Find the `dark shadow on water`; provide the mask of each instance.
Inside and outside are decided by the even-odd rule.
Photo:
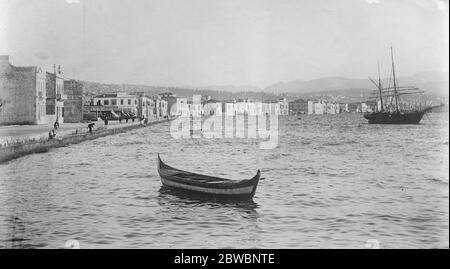
[[[249,200],[239,200],[227,198],[219,198],[215,197],[207,196],[200,194],[169,188],[162,186],[159,191],[158,196],[158,201],[160,205],[177,205],[181,207],[184,206],[191,206],[195,207],[206,206],[213,208],[221,207],[222,208],[233,208],[242,210],[249,213],[253,213],[257,215],[256,209],[258,208],[258,204],[251,199]]]

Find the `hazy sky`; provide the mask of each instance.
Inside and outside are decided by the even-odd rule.
[[[51,71],[53,63],[60,64],[67,77],[113,83],[132,83],[154,85],[205,85],[246,84],[265,86],[280,81],[299,79],[308,80],[325,76],[340,76],[362,78],[375,74],[377,61],[387,70],[390,42],[394,46],[399,76],[426,71],[448,71],[448,1],[432,0],[329,0],[323,1],[275,0],[39,0],[0,0],[0,54],[9,54],[14,65],[41,65]]]

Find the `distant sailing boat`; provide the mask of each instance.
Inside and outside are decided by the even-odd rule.
[[[382,85],[380,76],[379,67],[378,68],[378,74],[379,76],[378,83],[369,77],[370,80],[376,85],[377,89],[373,94],[377,95],[371,98],[376,100],[379,107],[378,111],[363,114],[368,121],[369,124],[418,124],[426,113],[431,110],[431,107],[412,107],[411,105],[409,109],[400,109],[399,96],[404,95],[424,93],[416,87],[399,87],[395,75],[395,69],[392,45],[391,47],[392,71],[393,87],[384,88]],[[389,104],[384,104],[389,101]]]

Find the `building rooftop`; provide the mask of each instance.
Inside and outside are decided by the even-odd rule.
[[[202,102],[202,104],[213,103],[220,103],[220,101],[212,99],[208,99],[210,100],[206,100]]]
[[[129,98],[136,97],[135,95],[127,94],[129,93],[120,92],[118,93],[114,93],[100,94],[93,97],[96,98]]]

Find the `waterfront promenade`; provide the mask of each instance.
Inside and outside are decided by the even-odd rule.
[[[12,159],[25,155],[38,152],[46,152],[51,148],[62,147],[71,144],[79,143],[85,141],[94,139],[105,136],[124,132],[135,129],[144,127],[162,122],[166,122],[169,119],[154,119],[145,123],[142,121],[132,121],[119,123],[110,121],[107,126],[101,121],[97,121],[91,133],[87,130],[88,123],[62,124],[58,129],[54,138],[50,139],[48,133],[53,129],[53,125],[35,125],[13,126],[0,126],[0,163]]]
[[[0,126],[0,142],[1,138],[10,137],[22,137],[33,136],[42,134],[46,134],[54,128],[52,124],[45,124],[41,125],[16,125]],[[83,129],[87,130],[88,123],[62,123],[56,132],[60,132],[73,131],[77,129]],[[129,123],[122,122],[120,125],[118,121],[109,121],[107,126],[113,126],[117,125],[124,126],[134,124],[136,124],[136,122],[133,123],[130,119]],[[101,128],[105,127],[104,121],[94,121],[95,125],[94,129]]]

